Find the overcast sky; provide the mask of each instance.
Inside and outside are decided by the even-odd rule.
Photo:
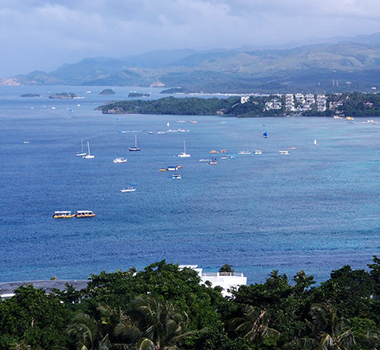
[[[86,57],[105,56],[117,58],[158,49],[189,48],[197,49],[234,48],[246,45],[275,45],[311,37],[353,36],[380,32],[380,0],[374,0],[54,0],[0,0],[0,79],[37,70],[51,71],[66,63],[74,63]]]

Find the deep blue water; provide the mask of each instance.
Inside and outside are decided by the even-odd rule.
[[[360,119],[353,124],[331,118],[268,118],[246,119],[198,116],[104,115],[93,109],[103,102],[125,98],[130,90],[153,93],[151,98],[160,97],[157,89],[116,88],[116,96],[99,96],[100,87],[0,87],[0,281],[44,279],[56,276],[60,279],[81,279],[104,270],[109,272],[134,266],[140,269],[151,263],[165,259],[169,262],[184,264],[198,264],[207,271],[216,271],[226,262],[249,277],[249,283],[260,282],[274,269],[292,276],[301,269],[320,281],[327,279],[331,271],[349,263],[353,268],[364,268],[379,251],[380,205],[380,125],[363,124]],[[91,209],[98,215],[92,219],[53,220],[54,210],[75,210]],[[228,149],[228,155],[236,155],[236,159],[219,160],[215,167],[198,160],[210,157],[209,150]],[[83,99],[66,101],[48,100],[49,92],[76,92]],[[89,140],[94,159],[88,160],[75,157],[75,152],[80,150],[80,139]],[[159,172],[158,168],[182,164],[180,181],[169,180],[169,172]],[[120,189],[132,182],[138,182],[136,193],[121,193]],[[142,152],[128,152],[128,147],[133,145],[136,133]],[[182,150],[184,139],[191,158],[181,159],[176,157]],[[238,155],[238,151],[262,149],[263,155]],[[158,134],[156,131],[179,128],[191,130],[187,132]],[[21,98],[20,93],[41,93],[41,98]],[[112,164],[115,157],[128,157],[127,164]],[[289,150],[290,155],[279,155],[278,150]],[[266,140],[261,136],[265,130],[270,135]],[[199,124],[189,124],[195,118]]]

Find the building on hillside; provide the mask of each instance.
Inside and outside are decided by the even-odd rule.
[[[317,106],[317,111],[320,112],[325,112],[326,110],[326,101],[327,103],[326,96],[323,94],[318,94],[317,97],[317,102],[316,100]]]
[[[287,112],[291,112],[295,111],[294,101],[294,97],[293,94],[286,94],[285,97],[285,111]]]
[[[242,285],[247,285],[247,277],[244,276],[243,273],[231,272],[204,273],[202,268],[199,268],[198,265],[179,265],[179,269],[190,268],[196,271],[199,275],[203,284],[205,284],[208,280],[212,285],[213,287],[218,286],[223,288],[222,295],[227,296],[231,294],[227,290],[233,287],[237,288]]]
[[[241,96],[241,102],[240,100],[241,104],[247,103],[248,102],[250,97],[248,96]]]
[[[311,106],[315,104],[315,98],[314,94],[306,94],[305,97],[305,104],[307,104]]]
[[[297,93],[293,96],[295,96],[295,99],[297,103],[303,105],[305,102],[305,98],[303,94],[301,93]]]

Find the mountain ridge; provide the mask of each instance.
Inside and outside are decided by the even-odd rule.
[[[357,89],[362,91],[371,90],[379,80],[380,62],[380,32],[369,35],[350,38],[330,38],[331,43],[312,43],[308,45],[279,49],[252,50],[232,49],[216,49],[204,51],[198,51],[190,49],[166,50],[158,50],[141,54],[127,56],[123,58],[101,57],[86,58],[76,63],[63,65],[51,72],[34,71],[26,75],[21,75],[11,78],[20,84],[65,85],[124,85],[147,86],[158,81],[168,87],[181,87],[188,92],[252,92],[286,92],[292,90],[323,92],[334,92],[338,86],[343,91]]]

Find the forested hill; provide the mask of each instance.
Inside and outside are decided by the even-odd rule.
[[[235,96],[227,98],[205,98],[187,97],[183,98],[167,97],[156,100],[127,100],[115,102],[97,108],[105,114],[146,114],[193,115],[229,115],[239,117],[251,117],[274,116],[296,115],[313,116],[331,116],[336,115],[356,117],[363,117],[380,116],[380,93],[346,93],[342,94],[314,95],[310,94],[305,95],[301,94],[277,95],[254,95],[242,97]],[[291,96],[292,102],[288,103]]]
[[[380,41],[379,35],[356,38],[356,40],[347,38],[339,42],[323,44],[307,45],[284,49],[264,49],[260,50],[242,49],[198,51],[190,50],[163,50],[122,58],[87,58],[77,63],[64,65],[49,73],[38,71],[14,77],[11,83],[28,84],[69,85],[95,85],[110,86],[123,85],[179,87],[188,92],[263,92],[267,93],[304,92],[322,93],[364,91],[369,91],[380,82]]]
[[[380,260],[375,256],[367,269],[354,270],[347,265],[331,273],[330,279],[316,286],[314,278],[302,271],[291,277],[273,270],[264,283],[244,286],[231,290],[231,297],[222,297],[221,288],[202,284],[197,272],[188,268],[181,270],[175,265],[163,261],[147,266],[142,272],[132,268],[126,271],[90,275],[87,287],[79,291],[67,284],[65,291],[55,290],[49,294],[30,286],[17,288],[14,297],[0,301],[0,350],[17,349],[112,349],[140,350],[144,349],[211,350],[224,350],[347,349],[380,349]]]
[[[138,100],[122,101],[116,102],[99,107],[104,114],[158,114],[181,115],[207,115],[226,114],[233,104],[239,103],[240,98],[219,99],[219,98],[206,99],[193,97],[189,98],[182,98],[166,97],[156,100]]]

